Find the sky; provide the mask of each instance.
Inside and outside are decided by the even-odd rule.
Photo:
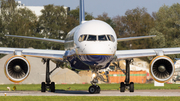
[[[152,14],[152,12],[156,12],[160,9],[159,8],[163,6],[163,5],[172,6],[173,4],[180,3],[180,0],[84,0],[85,4],[85,11],[92,14],[95,17],[99,16],[97,15],[102,15],[104,11],[105,12],[109,14],[107,15],[112,18],[118,15],[123,16],[127,10],[131,10],[137,8],[137,7],[142,8],[144,7],[147,8],[147,12],[150,14]],[[79,0],[17,0],[15,1],[20,1],[27,6],[42,6],[50,4],[58,5],[63,6],[70,7],[71,10],[77,8],[75,7],[79,6]]]

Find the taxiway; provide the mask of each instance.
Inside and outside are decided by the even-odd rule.
[[[179,89],[177,90],[135,90],[135,92],[131,93],[128,91],[127,91],[123,93],[119,92],[118,90],[116,91],[101,91],[101,93],[99,94],[89,94],[89,92],[87,91],[69,91],[57,90],[54,92],[47,92],[43,93],[39,91],[0,91],[0,96],[180,96],[180,91]]]

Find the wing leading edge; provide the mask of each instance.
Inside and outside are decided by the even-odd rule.
[[[118,59],[124,59],[133,58],[144,57],[155,56],[160,55],[158,56],[167,55],[176,54],[180,54],[180,48],[158,48],[156,49],[144,49],[130,50],[120,50],[116,51],[117,60]]]
[[[64,50],[47,50],[43,49],[45,50],[41,49],[33,49],[19,48],[10,48],[0,47],[0,53],[3,54],[8,54],[21,55],[26,56],[37,57],[44,58],[57,59],[63,61],[63,57],[65,52]]]
[[[132,37],[120,38],[117,39],[118,42],[123,41],[128,41],[132,40],[143,39],[156,37],[156,35],[153,35],[149,36],[144,36]]]
[[[64,40],[52,39],[44,38],[32,37],[24,36],[10,35],[5,35],[5,36],[18,38],[22,38],[36,40],[47,41],[52,42],[61,43],[65,43],[65,41]]]

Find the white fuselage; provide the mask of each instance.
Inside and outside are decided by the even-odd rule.
[[[91,68],[94,67],[105,68],[110,61],[112,61],[113,58],[117,49],[117,38],[115,33],[111,26],[106,23],[102,21],[97,20],[93,20],[82,23],[81,25],[80,25],[76,27],[71,31],[68,34],[65,41],[65,46],[66,52],[65,57],[66,55],[68,59],[69,57],[69,62],[70,62],[72,67],[76,69],[79,69],[76,67],[81,66],[80,63],[76,66],[72,66],[74,62],[74,64],[77,62],[75,58],[73,61],[71,61],[73,56],[74,59],[75,57],[79,59],[83,63]],[[75,63],[74,61],[75,59]]]

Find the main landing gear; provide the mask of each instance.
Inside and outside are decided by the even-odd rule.
[[[41,92],[45,92],[48,88],[51,92],[55,92],[55,84],[53,81],[52,83],[50,79],[50,75],[56,68],[57,70],[58,66],[55,68],[50,72],[48,71],[50,71],[49,68],[50,70],[49,64],[50,60],[48,59],[46,60],[44,60],[44,64],[46,61],[46,82],[42,82],[41,85]]]
[[[134,92],[134,83],[133,82],[130,82],[130,63],[131,63],[131,60],[126,60],[126,72],[125,72],[125,75],[126,75],[125,82],[122,82],[120,83],[120,92],[125,92],[126,89],[129,89],[130,92]],[[130,83],[129,82],[130,82]]]
[[[91,82],[92,85],[89,87],[89,93],[92,94],[96,94],[100,93],[100,89],[101,90],[99,86],[95,84],[98,83],[97,75],[97,71],[95,71],[95,73],[93,75],[94,77],[92,81]],[[96,75],[95,76],[95,74],[96,74]]]

